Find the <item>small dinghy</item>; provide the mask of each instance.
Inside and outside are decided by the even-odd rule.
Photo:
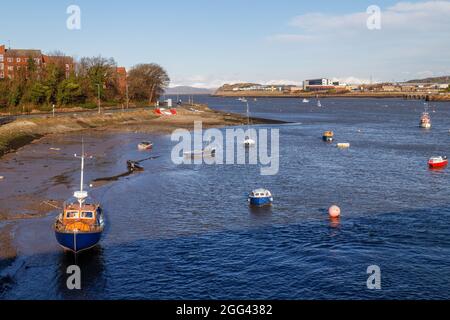
[[[153,143],[145,141],[146,142],[142,142],[138,144],[138,149],[142,151],[149,150],[151,150],[153,147]]]
[[[311,101],[309,100],[305,98],[305,100],[304,98],[302,102],[304,103],[308,103]]]
[[[247,148],[249,148],[256,145],[256,144],[255,140],[254,140],[249,137],[247,137],[244,141],[244,146]]]
[[[142,166],[141,167],[139,163],[140,162],[129,160],[127,162],[127,168],[129,172],[139,172],[144,171],[144,168]]]
[[[346,149],[350,148],[350,143],[339,143],[338,142],[337,147],[342,149]]]
[[[428,164],[429,168],[432,169],[436,169],[445,168],[448,164],[448,158],[445,156],[439,156],[437,157],[433,157],[429,159]]]
[[[334,137],[334,133],[331,131],[326,131],[323,135],[323,141],[328,142],[333,142]]]
[[[263,206],[270,205],[273,203],[273,199],[272,195],[270,191],[265,189],[257,189],[252,192],[249,196],[248,201],[252,206]]]
[[[205,157],[215,157],[216,155],[216,149],[214,148],[205,148],[207,149],[200,150],[196,150],[185,152],[183,154],[185,158],[196,159],[202,158]]]

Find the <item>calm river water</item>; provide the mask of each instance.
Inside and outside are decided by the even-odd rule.
[[[155,142],[154,153],[162,157],[145,163],[146,171],[94,190],[93,194],[103,203],[107,214],[108,228],[99,248],[78,256],[77,262],[82,268],[82,291],[66,290],[66,267],[75,262],[72,255],[63,253],[56,244],[50,229],[55,213],[43,219],[24,221],[19,227],[24,235],[17,240],[24,248],[21,267],[9,289],[0,296],[5,299],[307,299],[450,299],[450,170],[431,171],[426,167],[429,156],[450,154],[450,103],[433,103],[430,108],[433,130],[425,131],[417,127],[424,102],[392,99],[322,99],[323,108],[317,108],[315,101],[304,105],[300,99],[260,99],[249,100],[252,116],[285,120],[293,123],[266,127],[280,129],[280,172],[273,176],[260,176],[259,166],[229,165],[177,166],[171,162],[170,153],[174,144],[169,137],[137,134],[114,134],[104,138],[114,140],[115,147],[109,151],[109,164],[88,165],[89,178],[99,177],[122,167],[126,159],[143,157],[136,150],[136,143],[145,138]],[[274,193],[275,203],[271,209],[252,210],[248,207],[246,197],[249,191],[258,187],[266,187]],[[195,99],[218,110],[245,113],[245,105],[235,99],[200,96]],[[370,264],[381,267],[382,290],[367,290],[367,268]],[[351,149],[341,150],[320,140],[325,130],[334,130],[338,142],[351,142]],[[325,212],[334,202],[343,209],[340,223],[332,223]],[[32,249],[38,242],[47,249],[36,255]],[[73,189],[78,186],[74,178]]]

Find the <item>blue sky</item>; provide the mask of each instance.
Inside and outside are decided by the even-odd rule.
[[[288,0],[269,1],[263,0],[199,0],[185,1],[179,0],[153,1],[149,0],[107,1],[102,0],[38,1],[27,0],[21,2],[3,1],[0,23],[0,43],[8,44],[9,39],[13,48],[39,48],[46,52],[60,50],[75,57],[99,55],[115,58],[118,64],[128,67],[141,62],[156,62],[166,68],[172,80],[172,85],[192,85],[206,87],[216,87],[224,83],[243,81],[266,83],[280,82],[299,83],[306,78],[327,77],[353,82],[373,80],[399,81],[419,77],[450,74],[450,1],[412,1],[408,2],[370,0],[310,1]],[[67,7],[74,4],[81,8],[81,30],[70,31],[66,27]],[[381,7],[381,30],[367,30],[367,9],[371,4]]]

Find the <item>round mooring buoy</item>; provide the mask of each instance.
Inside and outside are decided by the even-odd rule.
[[[341,214],[341,210],[338,206],[334,205],[330,207],[328,211],[330,217],[336,219],[334,218],[339,218]]]

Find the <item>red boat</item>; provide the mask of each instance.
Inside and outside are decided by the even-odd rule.
[[[444,157],[440,156],[438,157],[433,157],[429,159],[428,164],[430,169],[436,169],[443,168],[447,166],[449,161],[447,157]]]

